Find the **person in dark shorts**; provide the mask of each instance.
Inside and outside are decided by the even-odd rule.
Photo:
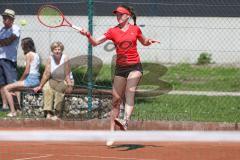
[[[8,109],[7,102],[5,95],[4,95],[2,87],[6,85],[17,81],[17,50],[19,42],[20,36],[20,29],[17,25],[13,24],[13,23],[15,19],[15,11],[14,11],[10,9],[5,9],[5,10],[2,14],[3,22],[4,26],[0,29],[0,87],[2,99],[2,109]]]
[[[112,101],[112,110],[111,115],[110,130],[113,131],[115,130],[115,126],[118,125],[121,130],[127,130],[129,120],[133,111],[135,94],[138,84],[143,74],[143,72],[138,51],[137,50],[137,41],[139,41],[142,45],[147,46],[153,43],[159,43],[159,41],[147,38],[143,35],[141,30],[136,24],[136,16],[132,7],[122,5],[118,7],[113,12],[116,16],[118,23],[115,27],[108,29],[106,33],[100,37],[96,39],[92,37],[90,33],[83,28],[80,32],[81,34],[86,36],[91,44],[94,46],[98,45],[110,39],[114,44],[116,48],[116,53],[117,53],[115,74],[113,80],[113,85],[112,92],[113,96]],[[119,118],[120,109],[120,105],[123,100],[124,95],[125,97],[125,109],[124,118],[122,119]],[[113,143],[113,141],[108,141],[106,146],[111,146]],[[130,20],[133,20],[134,25],[130,23]]]

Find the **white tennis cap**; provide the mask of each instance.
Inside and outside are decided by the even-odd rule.
[[[5,9],[5,10],[2,14],[2,16],[8,16],[12,18],[15,18],[15,11],[10,9]]]

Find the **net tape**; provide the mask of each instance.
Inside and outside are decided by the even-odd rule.
[[[201,141],[208,142],[240,142],[240,131],[129,131],[125,132],[121,131],[117,131],[113,132],[109,131],[95,131],[87,130],[89,131],[67,130],[45,130],[23,131],[8,131],[4,130],[0,132],[0,141],[71,141],[75,142],[80,141],[104,141],[111,140],[128,142],[126,141],[158,142],[162,141],[197,142],[203,142]]]

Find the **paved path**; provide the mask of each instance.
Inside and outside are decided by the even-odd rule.
[[[171,91],[167,94],[176,95],[191,95],[204,96],[202,95],[209,96],[240,96],[240,92],[225,92],[209,91],[178,91],[174,90],[172,91]]]

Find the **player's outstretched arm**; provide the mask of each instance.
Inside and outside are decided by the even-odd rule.
[[[142,36],[137,39],[141,42],[142,45],[147,46],[151,45],[153,43],[160,43],[160,41],[148,38],[146,38],[146,37],[142,35]]]
[[[106,36],[102,35],[101,37],[97,38],[97,39],[92,36],[90,32],[84,29],[83,28],[80,32],[81,34],[87,37],[90,43],[94,46],[96,46],[106,41],[107,40]]]

